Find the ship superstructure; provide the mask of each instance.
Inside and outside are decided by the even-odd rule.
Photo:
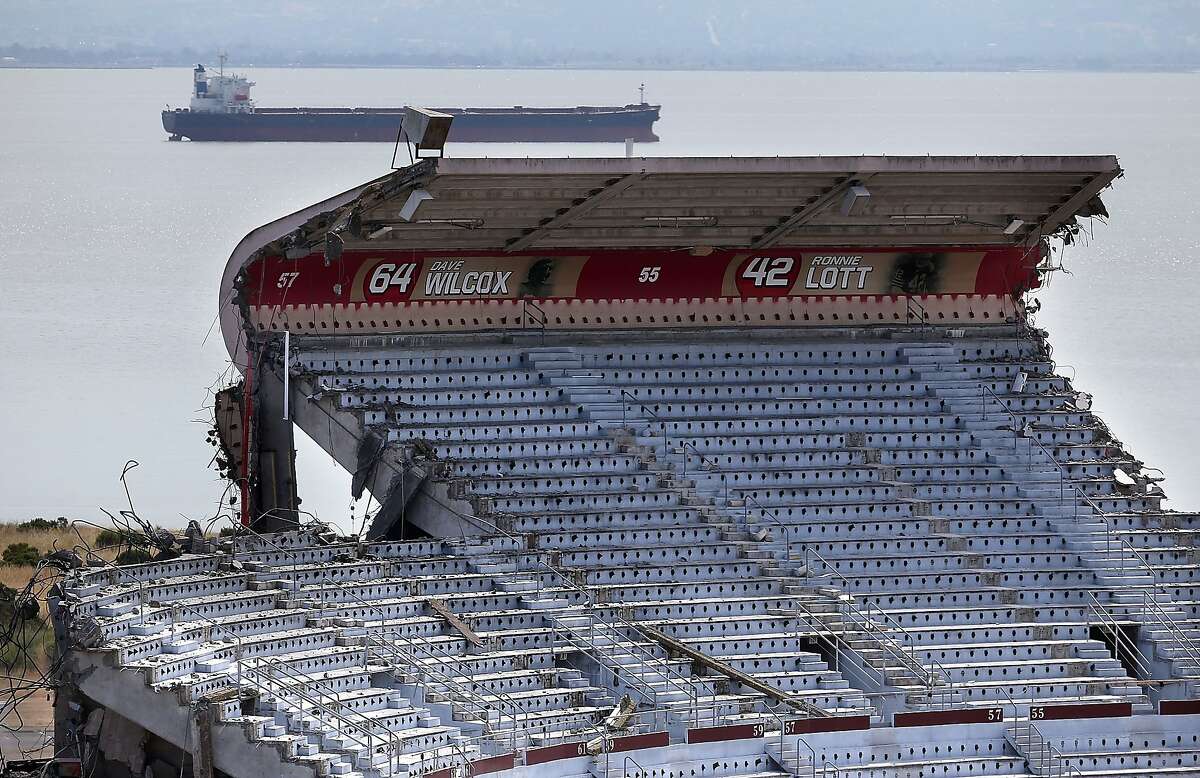
[[[221,55],[220,68],[215,75],[208,72],[203,64],[197,64],[193,70],[193,91],[190,103],[190,111],[199,113],[220,114],[252,114],[256,108],[249,94],[251,88],[256,84],[243,76],[236,74],[226,75],[224,68],[226,57]]]

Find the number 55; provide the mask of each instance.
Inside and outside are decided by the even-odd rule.
[[[659,266],[654,266],[650,267],[643,267],[639,275],[638,280],[641,283],[652,283],[657,281],[660,275],[661,267]]]

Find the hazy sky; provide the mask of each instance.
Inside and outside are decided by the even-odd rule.
[[[0,0],[0,48],[52,46],[78,57],[110,57],[176,64],[226,48],[238,64],[464,64],[731,67],[934,68],[967,67],[1174,68],[1200,65],[1200,0],[919,0],[842,0],[838,2],[791,0],[365,0],[208,0],[202,4],[153,0]],[[18,59],[34,55],[15,51]]]

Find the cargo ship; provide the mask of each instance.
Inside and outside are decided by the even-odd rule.
[[[249,93],[255,83],[238,74],[226,74],[223,63],[215,75],[199,64],[194,69],[193,90],[189,108],[168,109],[162,112],[162,123],[171,140],[216,141],[393,142],[397,141],[405,107],[357,108],[257,108]],[[457,108],[434,108],[454,118],[449,140],[459,142],[620,142],[630,139],[636,142],[657,142],[653,128],[662,107],[644,102],[644,85],[639,103],[620,106]]]

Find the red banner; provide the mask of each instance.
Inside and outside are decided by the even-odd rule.
[[[855,716],[836,716],[788,720],[784,722],[783,735],[789,735],[810,734],[814,733],[865,730],[870,727],[870,717],[865,715]]]
[[[978,708],[935,711],[921,711],[905,713],[895,713],[892,724],[896,727],[934,726],[945,725],[1001,722],[1005,720],[1003,708],[996,708]]]
[[[1192,699],[1188,700],[1161,700],[1159,704],[1159,713],[1162,715],[1183,715],[1200,714],[1200,699]]]
[[[765,736],[765,724],[753,724],[733,725],[696,728],[687,729],[687,743],[692,744],[733,740],[759,738]]]
[[[699,257],[686,251],[636,250],[562,251],[518,255],[482,252],[348,251],[330,263],[318,252],[297,260],[276,256],[258,260],[247,269],[248,303],[261,306],[355,303],[400,303],[436,300],[567,299],[591,300],[778,297],[964,294],[1005,295],[1037,286],[1035,267],[1041,256],[1037,249],[964,247],[932,250],[920,248],[906,249],[774,249],[764,252],[716,250]]]
[[[1031,721],[1046,720],[1060,720],[1094,718],[1125,717],[1132,716],[1132,704],[1128,702],[1114,702],[1110,703],[1080,703],[1054,704],[1035,706],[1030,706],[1029,717]]]
[[[642,734],[625,736],[612,738],[608,743],[608,753],[614,753],[644,749],[663,747],[669,745],[670,737],[668,732],[663,731]]]
[[[530,749],[526,753],[526,765],[534,765],[563,759],[579,757],[588,755],[585,741],[571,742]]]

